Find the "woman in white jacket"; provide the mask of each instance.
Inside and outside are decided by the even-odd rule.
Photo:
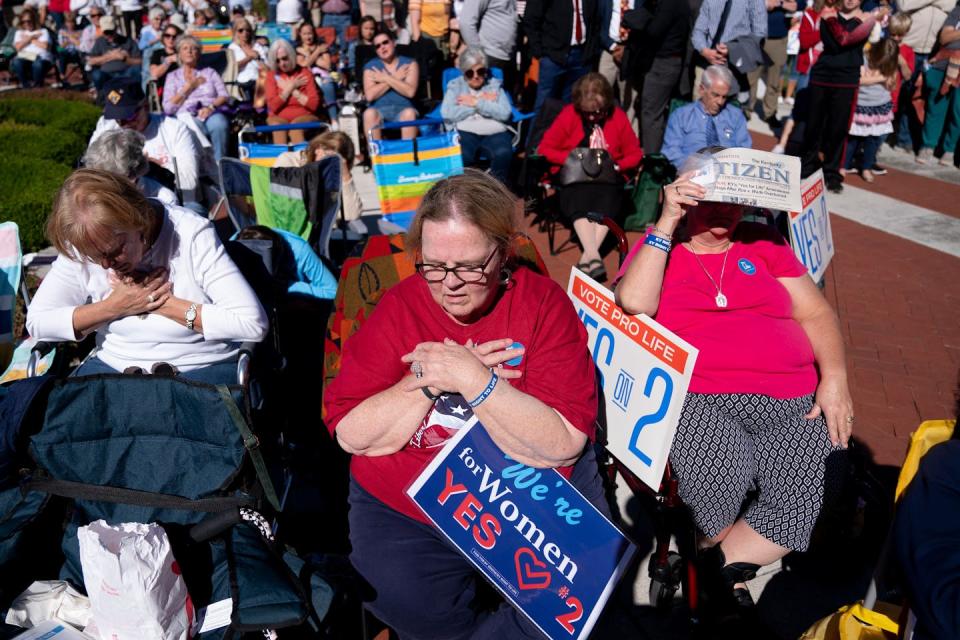
[[[47,225],[47,235],[60,254],[38,290],[27,316],[27,331],[39,340],[77,340],[93,331],[97,331],[97,354],[81,367],[78,374],[155,371],[178,371],[187,378],[208,382],[230,382],[239,341],[262,341],[268,328],[266,316],[253,291],[227,254],[210,222],[188,210],[145,198],[131,180],[101,170],[81,169],[74,172],[61,187]]]

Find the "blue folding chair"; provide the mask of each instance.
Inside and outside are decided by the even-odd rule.
[[[258,126],[241,130],[238,135],[238,146],[240,159],[251,164],[266,166],[272,166],[279,155],[287,151],[300,151],[307,148],[308,143],[286,144],[261,143],[251,139],[255,136],[276,131],[305,130],[324,130],[330,128],[329,124],[321,122],[309,122],[278,125]]]

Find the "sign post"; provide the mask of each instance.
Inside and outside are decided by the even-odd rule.
[[[822,280],[825,272],[834,254],[834,247],[829,215],[826,201],[823,174],[821,169],[801,182],[802,206],[801,211],[789,211],[790,241],[797,258],[806,266],[811,277],[818,285]]]
[[[588,344],[601,377],[600,388],[606,406],[607,449],[633,473],[655,491],[659,489],[683,403],[698,353],[696,349],[649,317],[628,315],[617,305],[611,292],[578,270],[573,268],[568,286],[568,294],[588,332]]]
[[[628,565],[636,549],[621,532],[556,470],[532,468],[512,460],[499,449],[475,417],[466,426],[457,431],[406,492],[432,522],[501,593],[551,639],[587,638],[620,576]]]

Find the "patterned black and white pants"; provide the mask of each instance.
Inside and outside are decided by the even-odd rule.
[[[670,456],[672,467],[679,481],[680,497],[689,508],[698,527],[706,536],[715,537],[742,516],[757,533],[780,546],[799,551],[806,550],[826,492],[826,458],[837,449],[831,444],[825,419],[806,420],[804,416],[812,407],[813,395],[784,400],[755,394],[705,394],[687,393]],[[757,498],[744,505],[750,490],[757,490]]]

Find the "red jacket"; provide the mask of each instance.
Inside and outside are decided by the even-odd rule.
[[[310,69],[299,67],[294,73],[288,75],[277,71],[271,71],[267,74],[266,83],[266,97],[269,115],[277,116],[291,123],[295,118],[310,115],[314,115],[320,104],[319,92]],[[284,102],[276,79],[278,75],[286,80],[300,75],[306,79],[306,83],[299,90],[308,97],[306,105],[302,105],[291,95]]]
[[[822,47],[817,47],[821,43],[819,13],[809,6],[803,13],[801,18],[799,36],[800,48],[797,59],[797,74],[804,75],[808,73],[819,56]]]
[[[556,172],[562,166],[572,150],[579,146],[584,137],[584,128],[582,119],[573,106],[567,104],[545,133],[537,150],[553,165],[552,171]],[[643,155],[638,139],[624,111],[618,107],[614,107],[613,113],[605,122],[602,128],[610,155],[623,173],[629,172],[639,166]]]

